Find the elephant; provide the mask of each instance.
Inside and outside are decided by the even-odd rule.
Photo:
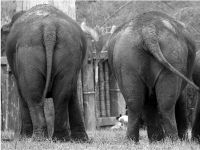
[[[200,95],[198,95],[198,99],[196,105],[195,111],[193,124],[192,129],[192,139],[199,142],[200,144],[200,97],[199,97]],[[196,54],[195,64],[194,71],[192,77],[194,81],[195,84],[199,86],[200,86],[200,52],[199,50]]]
[[[177,137],[184,138],[187,128],[186,110],[182,96],[182,92],[187,83],[191,85],[199,91],[199,87],[194,84],[190,79],[192,75],[196,53],[196,48],[195,43],[191,36],[183,24],[163,13],[155,11],[151,11],[139,15],[119,26],[109,38],[104,49],[108,49],[108,60],[111,72],[113,72],[118,83],[120,89],[125,99],[128,110],[128,117],[129,119],[127,132],[126,134],[129,139],[139,142],[139,120],[143,114],[147,125],[147,130],[149,141],[161,140],[167,137],[173,141],[179,139]]]
[[[55,113],[54,129],[53,138],[55,140],[65,141],[74,140],[87,141],[88,139],[79,105],[77,94],[77,83],[78,75],[85,57],[87,46],[85,34],[76,22],[60,10],[50,5],[43,4],[35,6],[25,12],[16,14],[9,25],[2,27],[1,31],[9,32],[6,42],[6,53],[8,62],[16,80],[16,83],[20,98],[21,126],[20,137],[31,137],[35,140],[42,140],[48,137],[47,129],[47,125],[44,112],[44,99],[53,98]]]

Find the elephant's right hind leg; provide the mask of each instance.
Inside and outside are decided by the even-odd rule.
[[[21,98],[20,100],[20,138],[30,138],[32,136],[33,132],[33,126],[30,114],[29,109],[26,103]]]
[[[119,82],[118,81],[120,89],[121,90],[126,102],[128,109],[128,123],[127,134],[127,138],[135,141],[136,142],[140,141],[139,140],[139,130],[140,118],[142,111],[143,106],[145,97],[146,88],[144,84],[140,79],[139,77],[133,75],[135,74],[129,70],[127,70],[127,73],[124,73],[121,78],[118,78]]]
[[[196,111],[194,116],[194,120],[192,128],[192,140],[196,141],[200,143],[200,94],[197,101],[196,107],[195,110],[196,108],[195,112]]]
[[[68,105],[70,100],[71,100],[73,92],[72,94],[72,92],[71,81],[69,77],[70,76],[62,75],[63,74],[68,74],[65,72],[61,72],[61,74],[58,74],[55,79],[54,81],[52,93],[54,103],[55,115],[54,126],[54,130],[53,137],[52,137],[54,141],[58,141],[57,140],[62,142],[69,141],[70,139],[70,131],[69,118]]]

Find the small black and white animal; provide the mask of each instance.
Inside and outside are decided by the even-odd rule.
[[[128,121],[128,114],[127,107],[126,105],[126,110],[125,115],[120,114],[120,115],[116,117],[117,123],[113,126],[110,128],[114,130],[115,129],[125,129],[127,127]]]
[[[116,117],[116,118],[117,121],[115,125],[110,128],[113,130],[122,129],[126,129],[127,127],[128,121],[128,117],[129,116],[125,115],[120,114],[120,115]]]
[[[119,114],[121,115],[115,118],[124,126],[127,126],[128,122],[128,115],[123,115]]]

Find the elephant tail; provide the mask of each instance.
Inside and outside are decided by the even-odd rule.
[[[196,85],[191,81],[184,75],[171,65],[164,56],[160,48],[157,37],[156,33],[156,29],[154,24],[147,26],[142,29],[142,33],[143,39],[150,52],[160,63],[171,71],[184,80],[189,84],[193,86],[196,90],[200,91],[199,87]]]
[[[52,69],[53,56],[53,52],[55,47],[56,41],[56,27],[54,26],[46,25],[48,26],[44,26],[43,35],[44,46],[46,54],[46,80],[45,87],[43,93],[43,98],[46,98],[47,93],[49,88],[50,88],[51,77]]]

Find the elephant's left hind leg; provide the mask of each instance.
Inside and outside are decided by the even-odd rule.
[[[178,131],[178,135],[181,140],[187,140],[188,138],[187,130],[188,128],[187,111],[187,103],[186,105],[187,101],[183,98],[183,95],[181,94],[176,104],[175,111],[177,126]]]
[[[148,137],[150,141],[150,142],[154,142],[163,140],[164,138],[164,133],[161,123],[160,115],[159,115],[157,106],[156,97],[157,96],[153,95],[149,97],[151,98],[146,100],[144,109],[145,119],[147,123],[147,131]]]
[[[73,95],[71,100],[70,100],[68,108],[69,108],[69,119],[71,134],[71,139],[74,140],[86,141],[88,140],[88,136],[86,132],[85,133],[85,128],[82,115],[81,114],[80,106],[79,103],[77,95],[77,86],[74,86],[75,87],[73,91]],[[76,83],[74,84],[76,85]]]

